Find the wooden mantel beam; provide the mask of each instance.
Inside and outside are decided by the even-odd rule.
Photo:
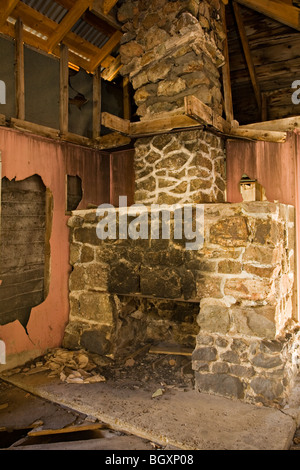
[[[293,28],[300,31],[300,9],[288,4],[279,1],[271,0],[235,0],[239,3],[245,6],[265,15],[277,21]]]
[[[74,25],[80,18],[86,10],[92,6],[94,0],[77,0],[73,7],[69,11],[58,25],[51,37],[48,40],[47,44],[48,52],[51,53],[71,29]]]
[[[7,19],[13,11],[17,5],[19,0],[4,0],[6,1],[2,1],[3,4],[5,4],[1,6],[0,15],[0,26],[3,26],[5,23]]]

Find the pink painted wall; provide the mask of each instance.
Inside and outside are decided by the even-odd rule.
[[[82,179],[83,195],[79,208],[86,208],[88,203],[97,204],[108,203],[110,198],[110,157],[108,153],[101,152],[62,142],[57,142],[47,139],[0,127],[0,149],[2,156],[2,176],[10,179],[23,180],[35,174],[41,175],[44,185],[52,191],[54,205],[50,243],[51,251],[51,272],[49,294],[43,303],[33,309],[27,327],[28,335],[18,321],[0,327],[0,339],[5,342],[6,348],[7,362],[10,356],[30,351],[39,353],[43,353],[47,348],[57,347],[61,345],[65,327],[68,321],[69,310],[68,295],[68,280],[70,271],[69,258],[69,230],[67,226],[68,217],[65,213],[66,201],[66,175],[77,175]]]
[[[233,140],[227,142],[227,201],[231,203],[242,202],[242,197],[240,191],[239,185],[242,175],[245,174],[249,177],[257,180],[265,189],[268,201],[273,202],[276,200],[281,203],[294,206],[296,208],[297,244],[296,248],[298,266],[300,266],[300,194],[298,189],[300,180],[300,133],[297,131],[288,133],[286,143],[250,142]],[[298,275],[297,281],[298,299],[297,314],[300,321],[300,276]]]

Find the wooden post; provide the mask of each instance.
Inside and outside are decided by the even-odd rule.
[[[100,137],[101,131],[101,100],[102,96],[101,77],[101,67],[97,67],[93,80],[93,139],[98,139],[96,138]]]
[[[24,66],[24,54],[23,31],[23,25],[22,21],[18,18],[15,25],[15,66],[16,88],[16,115],[17,119],[25,120],[25,89]]]
[[[225,64],[222,68],[223,81],[224,95],[225,115],[228,122],[231,123],[234,119],[233,105],[232,98],[231,80],[230,73],[229,53],[228,46],[227,30],[226,11],[226,6],[221,2],[221,14],[224,31],[226,36],[224,42],[224,50],[223,52],[225,60]]]
[[[63,44],[60,47],[61,52],[60,57],[60,130],[62,135],[68,134],[68,115],[69,93],[69,81],[68,58],[68,47]]]
[[[124,119],[129,120],[131,120],[131,104],[130,100],[129,81],[129,77],[124,77],[123,82],[123,94],[124,114]]]

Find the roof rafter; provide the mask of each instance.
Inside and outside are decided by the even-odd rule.
[[[279,1],[269,0],[235,0],[239,3],[247,7],[265,15],[277,21],[293,28],[300,31],[300,12],[299,8],[295,7]]]
[[[57,27],[57,23],[24,3],[19,1],[14,9],[10,14],[12,19],[20,18],[24,25],[24,42],[29,45],[44,52],[49,53],[47,40],[52,36]],[[113,37],[111,42],[108,41],[103,47],[104,49],[98,47],[74,33],[70,31],[65,35],[63,42],[69,47],[69,58],[71,63],[82,68],[88,72],[93,72],[97,67],[92,68],[91,63],[97,59],[101,65],[105,68],[109,67],[115,60],[110,54],[116,43],[117,36]],[[0,25],[0,32],[15,39],[15,30],[12,22],[7,22],[1,27]],[[57,44],[51,53],[55,56],[60,58],[60,48]],[[118,42],[122,34],[118,30]],[[68,0],[62,0],[65,2]]]
[[[99,51],[99,52],[96,56],[91,63],[90,72],[93,73],[102,62],[106,59],[108,55],[110,55],[114,48],[118,45],[123,34],[119,31],[116,31],[114,34]]]
[[[100,3],[101,8],[105,16],[106,15],[107,15],[112,9],[116,4],[118,0],[101,0]]]
[[[17,5],[19,0],[6,0],[4,3],[6,4],[1,8],[0,15],[0,25],[1,27],[5,23],[7,19],[13,11]]]
[[[77,0],[73,6],[65,16],[56,28],[52,36],[48,40],[47,46],[48,52],[52,52],[54,49],[62,40],[80,18],[86,10],[92,6],[94,0]]]
[[[236,20],[243,49],[249,72],[250,77],[255,95],[259,110],[262,111],[262,97],[261,92],[256,73],[255,67],[253,61],[248,39],[247,36],[244,24],[239,5],[234,0],[233,7]]]

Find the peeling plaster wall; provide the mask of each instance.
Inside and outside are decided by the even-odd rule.
[[[110,194],[110,163],[109,154],[102,153],[70,144],[57,142],[12,130],[3,128],[0,132],[0,150],[2,154],[2,176],[10,179],[23,180],[35,174],[39,175],[47,189],[52,192],[53,202],[52,227],[50,239],[50,278],[48,295],[43,303],[32,309],[27,328],[28,336],[18,320],[0,327],[0,338],[6,344],[7,364],[24,362],[25,357],[33,357],[42,353],[48,348],[60,346],[69,314],[68,291],[68,281],[71,268],[69,262],[69,230],[67,226],[68,217],[66,213],[66,175],[77,175],[82,179],[83,195],[79,208],[86,208],[89,203],[96,205],[109,202]]]

